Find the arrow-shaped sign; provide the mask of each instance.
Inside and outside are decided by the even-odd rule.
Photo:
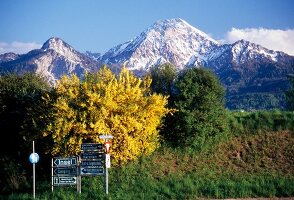
[[[81,167],[80,170],[80,174],[83,175],[103,175],[104,173],[104,168],[100,166],[96,166],[94,167]]]
[[[81,153],[81,159],[103,159],[104,155],[103,153]]]
[[[54,168],[54,175],[77,175],[77,169],[73,167],[72,168],[64,167],[57,167],[59,168]]]
[[[67,157],[63,158],[54,158],[54,165],[57,166],[66,166],[77,165],[77,158],[75,157]]]
[[[85,144],[81,144],[81,150],[84,151],[95,151],[102,150],[103,148],[103,144],[91,143],[83,143]]]
[[[77,183],[76,179],[77,181],[76,177],[54,177],[54,182],[53,180],[54,185],[75,185]]]

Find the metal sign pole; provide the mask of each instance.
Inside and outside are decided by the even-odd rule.
[[[80,174],[78,178],[79,180],[79,194],[81,194],[81,181],[82,183],[81,178],[82,178]]]
[[[35,163],[33,163],[33,197],[35,200]],[[35,153],[35,149],[34,142],[33,140],[33,153]]]
[[[109,169],[105,168],[105,192],[108,196],[108,170]]]
[[[39,160],[39,156],[36,152],[35,154],[35,150],[34,141],[33,142],[33,153],[30,154],[29,159],[30,161],[33,165],[33,197],[35,200],[35,165]]]
[[[109,152],[110,144],[108,143],[108,139],[109,140],[113,139],[113,136],[112,135],[104,134],[106,135],[101,135],[100,134],[99,139],[103,139],[105,140],[105,144],[104,142],[106,152],[104,160],[105,162],[105,167],[104,165],[105,169],[104,175],[105,183],[105,192],[108,196],[108,168],[110,167],[110,163],[107,162],[110,162],[110,157]]]
[[[105,192],[107,196],[108,194],[108,169],[106,165],[106,154],[105,157]],[[106,141],[107,143],[107,138]]]
[[[51,168],[52,180],[52,184],[51,189],[53,194],[54,186],[54,179],[53,175],[54,177],[53,168],[53,159],[52,157],[52,161],[51,164],[52,162]]]
[[[78,160],[77,165],[77,193],[80,194],[81,194],[81,177],[79,169],[80,165],[80,159],[81,161],[80,157],[81,156],[77,157],[77,162]]]

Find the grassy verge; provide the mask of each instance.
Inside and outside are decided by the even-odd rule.
[[[82,194],[77,194],[74,187],[65,187],[55,188],[52,194],[51,189],[51,183],[44,181],[37,183],[37,199],[118,199],[186,199],[209,198],[236,198],[259,197],[294,197],[294,191],[294,116],[294,112],[268,111],[247,113],[243,112],[232,113],[230,121],[232,135],[218,144],[199,152],[194,152],[190,149],[174,149],[167,147],[162,147],[151,155],[140,159],[122,167],[110,169],[109,180],[109,196],[104,195],[103,177],[83,177],[82,186]],[[32,195],[28,193],[16,193],[1,198],[3,199],[32,199]]]
[[[51,193],[50,183],[43,182],[37,189],[37,199],[102,199],[186,199],[209,198],[236,198],[259,197],[294,197],[294,134],[290,131],[280,131],[278,132],[261,132],[244,136],[234,137],[230,140],[218,145],[213,149],[197,154],[183,149],[179,150],[163,147],[150,156],[142,158],[123,167],[110,169],[109,186],[109,193],[108,197],[104,194],[103,183],[103,177],[83,177],[82,192],[81,196],[77,194],[75,188],[64,187],[60,188],[55,188],[54,193]],[[7,199],[31,199],[31,195],[27,194],[12,194]]]

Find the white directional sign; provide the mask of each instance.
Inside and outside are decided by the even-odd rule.
[[[75,157],[66,157],[64,158],[54,158],[54,161],[53,162],[55,166],[68,166],[77,165],[77,158]]]
[[[111,135],[99,135],[99,139],[113,139],[113,136]]]
[[[56,177],[52,178],[54,179],[53,181],[54,185],[75,185],[77,182],[77,178],[75,177]]]

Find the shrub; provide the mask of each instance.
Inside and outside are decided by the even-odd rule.
[[[151,79],[147,77],[143,80],[136,77],[124,68],[117,78],[106,66],[95,74],[88,74],[82,82],[75,76],[71,77],[64,76],[56,86],[55,94],[47,95],[46,98],[48,104],[52,104],[53,108],[50,116],[52,120],[48,125],[46,130],[43,136],[51,136],[54,141],[52,152],[53,155],[75,155],[79,153],[81,143],[86,142],[94,142],[99,143],[103,142],[99,139],[99,134],[110,134],[114,136],[112,143],[112,155],[114,164],[121,164],[125,163],[129,160],[135,159],[143,154],[149,154],[155,150],[159,144],[159,136],[157,128],[161,122],[161,118],[170,111],[165,107],[167,100],[163,95],[151,94],[149,90]]]
[[[171,97],[172,104],[177,111],[175,115],[167,118],[164,132],[164,136],[168,141],[177,146],[189,146],[194,149],[199,150],[218,142],[224,135],[227,131],[227,122],[226,111],[224,107],[224,90],[219,81],[211,71],[200,68],[194,68],[186,71],[182,74],[181,73],[175,83],[175,90]]]

